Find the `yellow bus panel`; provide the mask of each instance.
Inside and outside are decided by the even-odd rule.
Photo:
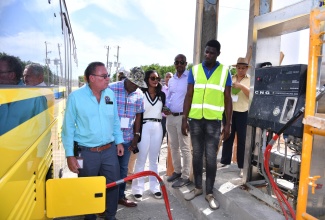
[[[81,215],[95,213],[101,213],[105,211],[106,189],[106,179],[102,175],[97,177],[70,178],[58,179],[51,179],[46,182],[46,195],[47,217],[52,218]]]

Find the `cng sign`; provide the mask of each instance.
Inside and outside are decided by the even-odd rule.
[[[272,94],[271,91],[267,90],[257,90],[253,92],[256,94],[254,95],[271,95]]]

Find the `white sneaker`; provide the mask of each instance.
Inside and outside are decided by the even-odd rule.
[[[137,201],[142,201],[142,195],[140,194],[134,194],[134,199]]]
[[[154,197],[157,199],[161,199],[162,197],[162,196],[161,192],[156,192],[155,194],[154,192]]]
[[[230,166],[226,164],[218,163],[217,165],[217,169],[222,169],[227,168]]]
[[[240,169],[239,177],[241,177],[242,179],[243,175],[243,169]]]

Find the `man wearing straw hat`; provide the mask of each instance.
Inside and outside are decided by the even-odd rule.
[[[237,164],[240,171],[239,176],[242,177],[243,175],[244,156],[245,152],[246,129],[248,112],[249,97],[250,79],[249,75],[246,74],[249,67],[248,59],[239,57],[236,64],[232,65],[236,68],[236,74],[232,78],[232,92],[233,110],[231,131],[231,135],[223,144],[221,162],[222,163],[217,166],[226,168],[231,162],[232,155],[233,149],[233,144],[236,131],[237,133]]]

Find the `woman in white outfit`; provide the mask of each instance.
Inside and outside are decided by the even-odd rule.
[[[143,113],[141,141],[138,145],[139,151],[136,162],[134,172],[136,173],[144,171],[145,165],[147,158],[149,158],[149,170],[158,173],[158,158],[160,150],[163,130],[162,132],[161,118],[162,120],[162,109],[165,103],[165,94],[161,91],[162,87],[160,83],[160,78],[155,70],[150,70],[145,72],[145,79],[144,79],[148,86],[148,88],[143,90],[145,98],[144,99],[145,112]],[[142,196],[144,189],[144,178],[143,177],[132,180],[132,193],[134,196],[135,200],[140,201],[142,200]],[[163,198],[160,190],[160,185],[158,181],[155,176],[149,176],[149,184],[150,190],[154,195],[158,199]]]

